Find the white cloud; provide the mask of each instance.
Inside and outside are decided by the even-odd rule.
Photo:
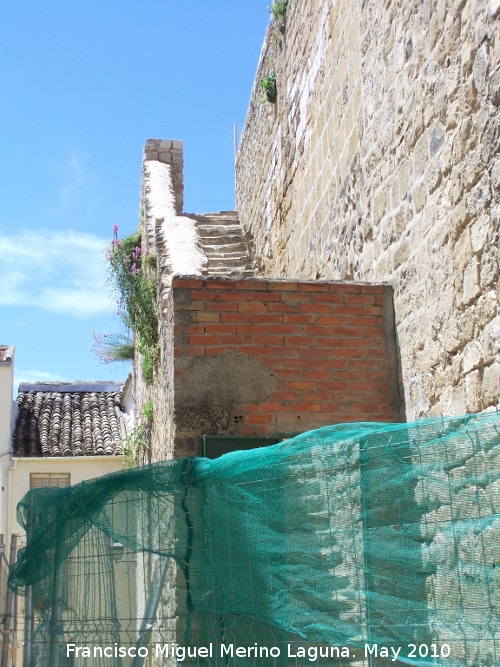
[[[26,306],[35,307],[55,313],[66,314],[79,317],[86,317],[110,312],[112,300],[109,290],[105,285],[106,277],[104,251],[108,241],[95,235],[71,230],[60,232],[37,230],[23,230],[16,234],[1,234],[2,258],[0,264],[0,306]]]
[[[14,392],[16,395],[19,384],[27,382],[27,383],[46,382],[61,382],[68,381],[67,378],[49,372],[36,370],[35,369],[29,370],[15,369],[14,376]]]

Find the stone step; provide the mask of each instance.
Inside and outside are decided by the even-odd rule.
[[[237,218],[217,217],[204,217],[206,218],[196,220],[196,224],[200,226],[236,226],[241,227]]]
[[[199,220],[198,223],[200,225],[213,225],[220,226],[218,225],[228,226],[235,225],[240,227],[240,224],[238,218],[224,217],[209,217]]]
[[[191,216],[195,220],[199,239],[199,244],[208,261],[203,270],[203,275],[224,277],[250,277],[254,275],[245,235],[235,212],[222,212],[213,214],[195,215]]]
[[[207,265],[209,268],[220,267],[226,267],[230,268],[234,266],[238,268],[243,267],[251,267],[251,265],[247,258],[243,257],[239,258],[230,258],[230,259],[222,257],[208,257],[208,261]]]
[[[245,261],[249,261],[248,253],[240,251],[231,252],[231,250],[223,251],[224,246],[220,246],[217,251],[212,251],[206,252],[205,248],[203,249],[206,255],[209,259],[214,258],[220,258],[232,260],[244,259]]]
[[[241,241],[238,243],[219,243],[214,245],[206,243],[202,243],[203,249],[206,253],[215,253],[219,252],[226,253],[237,253],[245,255],[248,255],[247,246]]]
[[[220,263],[210,264],[210,262],[206,270],[219,273],[222,271],[235,271],[239,272],[243,271],[250,270],[249,264],[218,264]]]
[[[204,248],[205,254],[209,259],[231,259],[235,261],[242,259],[246,262],[248,261],[248,254],[239,250],[235,252],[228,250],[225,252],[222,250],[211,252],[207,252],[206,248]]]
[[[238,268],[231,269],[225,268],[215,268],[203,271],[202,275],[206,276],[219,277],[255,277],[255,272],[251,269],[246,268],[242,269],[236,269]]]
[[[242,244],[246,249],[247,247],[244,241],[244,237],[240,235],[230,234],[232,235],[210,236],[200,236],[199,239],[203,246],[217,246],[229,244]]]
[[[200,236],[204,237],[221,236],[232,235],[243,236],[243,234],[241,226],[236,224],[224,225],[219,224],[215,225],[198,224],[197,227]]]
[[[228,269],[235,268],[239,269],[244,268],[252,268],[250,263],[246,259],[234,260],[228,262],[223,259],[225,258],[209,258],[207,264],[207,268],[210,270],[215,268],[220,269],[224,268]]]
[[[238,220],[238,214],[237,212],[233,210],[234,211],[224,211],[208,213],[201,214],[201,215],[196,217],[204,218],[207,217],[213,218],[224,217],[232,218]]]

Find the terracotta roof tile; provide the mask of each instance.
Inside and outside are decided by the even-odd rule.
[[[121,454],[121,414],[120,409],[121,391],[68,391],[68,387],[63,391],[19,391],[17,399],[19,411],[13,437],[14,456],[22,457],[37,456],[57,457],[62,456],[105,456]]]

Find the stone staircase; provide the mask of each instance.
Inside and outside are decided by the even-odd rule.
[[[249,277],[255,275],[251,253],[251,242],[247,239],[239,222],[237,213],[233,211],[222,211],[218,213],[211,213],[200,215],[188,215],[195,221],[199,237],[199,245],[209,261],[203,271],[203,275],[210,276],[233,277]]]

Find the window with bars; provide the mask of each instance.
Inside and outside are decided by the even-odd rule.
[[[53,487],[62,488],[70,486],[70,473],[31,473],[30,478],[30,489],[45,487]]]

